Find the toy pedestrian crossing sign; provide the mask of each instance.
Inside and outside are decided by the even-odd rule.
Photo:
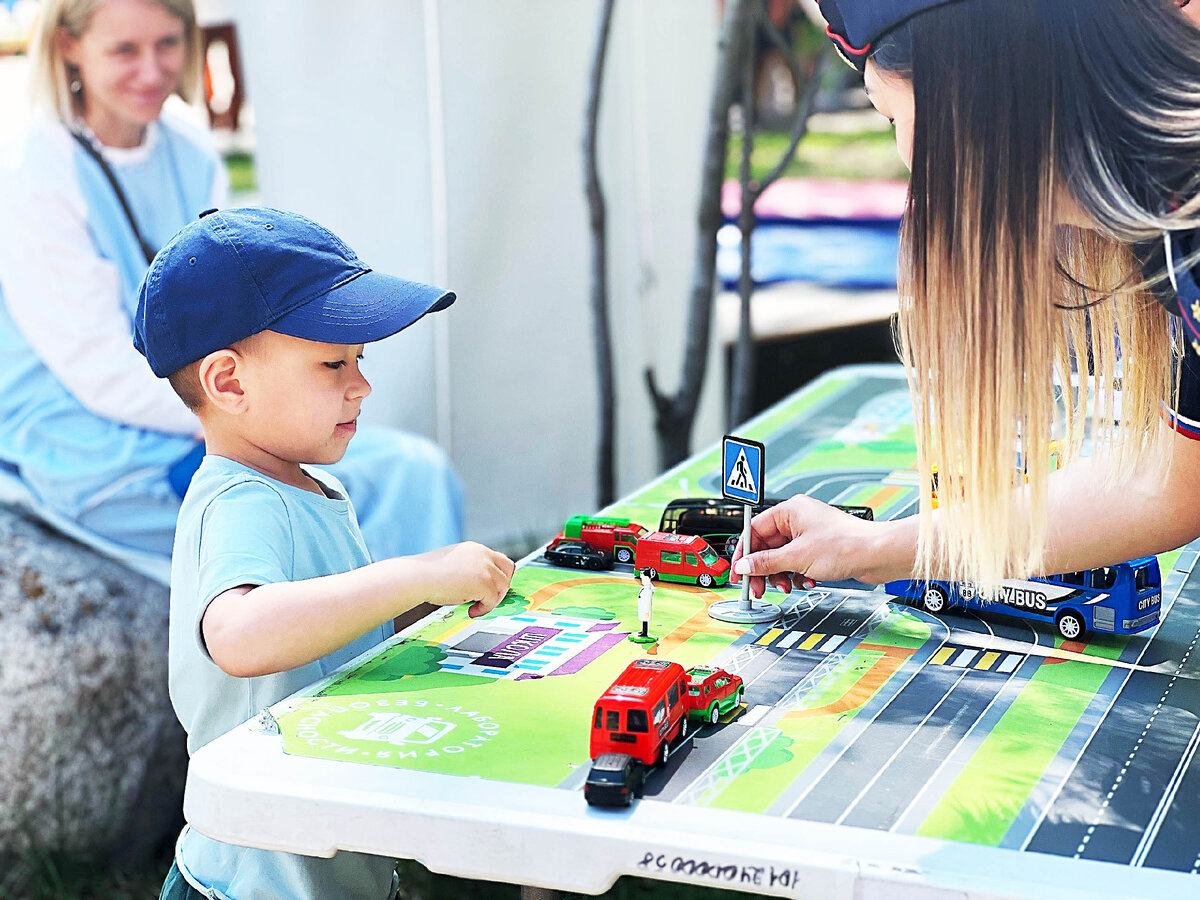
[[[724,436],[723,443],[722,493],[725,498],[752,505],[761,504],[763,497],[763,476],[765,461],[765,448],[761,443],[731,436]]]

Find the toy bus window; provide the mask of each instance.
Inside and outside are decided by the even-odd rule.
[[[680,508],[674,509],[667,509],[664,513],[661,523],[660,530],[666,532],[676,532],[683,512]]]
[[[1152,566],[1148,566],[1135,569],[1135,590],[1140,591],[1159,587],[1159,579],[1154,577],[1155,573]]]
[[[594,725],[592,726],[596,729],[600,729],[603,724],[604,711],[601,707],[597,707],[595,711]]]
[[[617,731],[620,729],[619,718],[619,710],[608,710],[606,716],[606,726],[609,731]]]
[[[680,564],[682,560],[682,555],[680,552],[670,551],[663,551],[661,554],[661,562],[665,564]]]
[[[668,693],[668,702],[670,706],[674,706],[678,704],[679,700],[679,691],[676,684],[672,684],[669,688]]]
[[[1091,571],[1092,579],[1092,588],[1099,590],[1111,588],[1116,583],[1116,569],[1109,567],[1100,567]]]
[[[696,555],[692,553],[686,553],[685,555],[686,563],[689,565],[694,566],[698,565]]]
[[[1075,572],[1065,573],[1060,576],[1063,583],[1082,587],[1086,585],[1086,571],[1077,571]]]
[[[630,709],[627,714],[627,728],[628,732],[644,733],[648,732],[648,725],[646,711],[639,709]]]
[[[654,718],[653,720],[656,726],[662,724],[666,719],[666,710],[664,705],[661,700],[654,708]]]

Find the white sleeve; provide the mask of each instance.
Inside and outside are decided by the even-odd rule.
[[[166,380],[155,378],[145,359],[133,347],[129,319],[120,301],[120,277],[116,267],[96,254],[87,231],[85,210],[60,188],[30,184],[29,172],[7,172],[0,182],[0,280],[4,301],[20,332],[48,368],[85,408],[97,415],[137,427],[192,436],[200,431],[199,421],[173,391]]]

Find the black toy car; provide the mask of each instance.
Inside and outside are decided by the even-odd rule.
[[[731,559],[743,530],[744,520],[744,505],[722,498],[685,498],[671,501],[663,511],[658,531],[687,535],[697,535],[707,541],[718,554],[727,560]],[[861,506],[848,506],[833,504],[836,508],[862,519],[873,520],[872,508]],[[752,515],[757,515],[781,502],[781,498],[765,498],[762,504],[752,508]]]
[[[547,560],[557,566],[597,570],[613,568],[613,559],[611,555],[593,547],[581,540],[559,540],[548,546],[544,554]]]
[[[634,799],[641,796],[645,773],[643,763],[627,754],[603,753],[594,759],[583,789],[585,800],[592,806],[630,806]]]

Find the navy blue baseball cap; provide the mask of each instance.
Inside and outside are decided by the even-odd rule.
[[[304,216],[269,208],[245,208],[206,212],[175,235],[156,255],[141,285],[134,325],[134,344],[160,378],[265,329],[313,341],[338,344],[370,343],[397,333],[430,312],[440,311],[455,302],[454,292],[380,273],[365,265],[336,235]]]
[[[915,15],[928,9],[961,0],[819,0],[820,10],[827,23],[827,33],[844,59],[861,72],[865,69],[866,62],[873,50],[873,44],[882,36]]]

